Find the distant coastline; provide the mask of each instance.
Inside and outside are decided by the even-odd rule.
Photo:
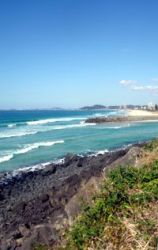
[[[105,117],[97,117],[89,118],[84,122],[89,123],[103,123],[124,122],[128,122],[145,121],[158,121],[158,112],[156,111],[137,110],[125,110],[125,115],[120,115]]]
[[[124,109],[139,110],[143,110],[143,109],[147,110],[148,108],[148,106],[146,105],[133,105],[135,104],[120,105],[122,104],[118,105],[119,104],[113,105],[108,105],[98,104],[95,104],[91,105],[87,105],[80,107],[66,107],[68,108],[62,107],[54,107],[42,108],[44,107],[38,108],[9,108],[3,109],[5,108],[0,108],[0,111],[51,111],[73,110],[98,110],[115,109]]]

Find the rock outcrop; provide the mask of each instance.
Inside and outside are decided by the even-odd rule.
[[[51,164],[43,169],[32,172],[20,173],[14,176],[6,174],[1,174],[0,179],[0,249],[3,250],[30,250],[37,244],[44,244],[50,246],[58,244],[66,228],[72,224],[74,219],[80,210],[80,202],[81,197],[85,200],[90,202],[92,194],[98,189],[100,181],[103,177],[103,173],[106,169],[121,163],[121,162],[136,159],[135,154],[139,156],[139,146],[136,150],[128,148],[106,153],[102,155],[81,157],[76,155],[67,155],[63,164]]]
[[[158,120],[158,116],[130,116],[132,117],[128,116],[111,116],[107,117],[95,117],[89,118],[84,122],[89,123],[94,123],[98,124],[107,123],[121,123],[130,122],[143,121]]]

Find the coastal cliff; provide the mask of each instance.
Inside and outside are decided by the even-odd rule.
[[[94,194],[91,204],[86,204],[82,211],[76,219],[73,225],[69,230],[66,236],[66,244],[61,246],[60,250],[119,250],[127,250],[131,249],[140,250],[144,250],[157,249],[158,225],[158,145],[158,141],[153,141],[140,149],[136,148],[131,148],[125,156],[117,160],[112,164],[110,166],[110,170],[102,180],[102,184],[100,190]]]
[[[75,155],[67,155],[63,164],[51,164],[42,169],[36,171],[22,172],[15,175],[11,174],[1,174],[0,181],[0,244],[2,250],[12,249],[16,249],[20,250],[25,249],[35,249],[35,246],[39,244],[49,246],[53,246],[53,249],[59,244],[66,229],[72,225],[75,218],[79,213],[81,209],[81,199],[89,203],[93,195],[99,188],[105,171],[114,166],[116,161],[134,163],[140,151],[140,147],[128,148],[94,156],[87,156],[83,157]]]

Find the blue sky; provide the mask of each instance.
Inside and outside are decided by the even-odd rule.
[[[98,103],[107,105],[116,104],[145,104],[151,101],[158,102],[158,18],[158,1],[154,0],[88,0],[5,0],[0,0],[0,108],[47,108],[56,106],[69,107],[76,107]]]

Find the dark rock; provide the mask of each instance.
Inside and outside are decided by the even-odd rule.
[[[17,240],[18,239],[22,238],[23,237],[21,233],[22,232],[16,231],[13,235],[13,239]]]
[[[120,123],[139,121],[158,120],[158,116],[139,116],[141,117],[137,116],[130,116],[132,117],[128,116],[110,116],[108,117],[95,117],[89,118],[84,122],[89,123],[95,123],[99,124],[106,123]]]
[[[121,157],[125,156],[129,149],[123,149],[101,155],[89,157],[82,157],[72,154],[66,156],[64,164],[51,164],[40,170],[21,173],[13,177],[11,173],[0,176],[0,189],[1,193],[0,206],[0,240],[3,244],[3,249],[9,249],[31,250],[32,244],[41,243],[48,245],[48,246],[54,244],[58,239],[60,231],[70,223],[69,219],[71,216],[72,218],[70,208],[68,212],[65,208],[67,205],[79,191],[81,186],[89,181],[93,177],[98,177],[102,175],[103,169]],[[73,211],[78,211],[75,207],[75,202],[73,205]]]
[[[77,164],[77,167],[82,167],[84,163],[84,162],[83,158],[80,158]]]
[[[56,171],[56,166],[52,164],[48,166],[47,165],[45,169],[43,169],[42,173],[41,171],[42,175],[46,176],[47,175],[54,174]]]
[[[5,199],[4,195],[0,192],[0,202],[4,200]]]
[[[117,122],[124,122],[128,121],[128,117],[124,117],[118,116],[117,117],[113,116],[108,116],[110,117],[99,117],[89,118],[84,122],[89,123],[98,123],[96,124],[100,123],[104,123]]]
[[[49,195],[48,194],[44,194],[41,198],[41,199],[43,203],[48,201],[49,199]]]
[[[74,154],[67,154],[65,158],[65,164],[63,165],[67,166],[73,163],[78,161],[79,160],[79,156],[78,156]]]

